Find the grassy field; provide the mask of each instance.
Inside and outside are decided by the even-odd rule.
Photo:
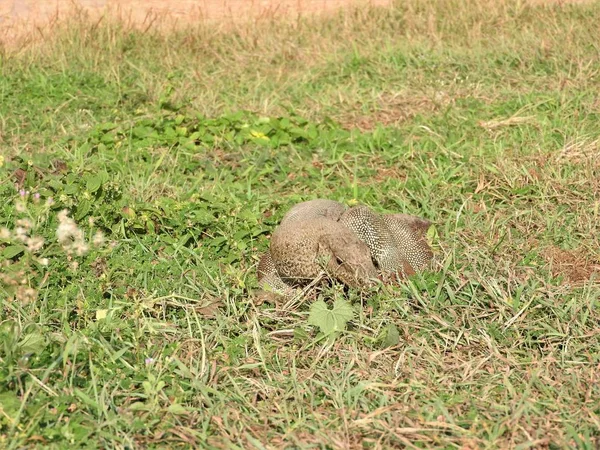
[[[206,26],[162,35],[125,29],[113,23],[74,22],[20,51],[0,55],[0,433],[0,448],[449,448],[599,448],[600,437],[600,5],[534,7],[518,1],[405,0],[390,10],[355,10],[330,18],[259,24],[222,30]],[[368,204],[379,211],[415,213],[435,222],[438,234],[435,269],[399,287],[378,288],[366,293],[329,288],[318,294],[323,300],[349,299],[355,317],[334,341],[322,341],[308,321],[309,301],[291,308],[257,301],[255,267],[273,229],[292,204],[317,197]]]

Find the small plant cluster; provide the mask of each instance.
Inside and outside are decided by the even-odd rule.
[[[4,227],[0,228],[0,247],[3,260],[0,264],[0,287],[7,292],[9,301],[16,300],[22,303],[29,303],[37,299],[37,291],[32,284],[34,277],[31,276],[32,271],[37,271],[34,267],[40,268],[48,265],[48,258],[41,256],[46,240],[38,232],[40,222],[47,218],[48,209],[53,202],[50,198],[43,207],[39,209],[40,197],[39,193],[34,193],[31,197],[32,202],[39,214],[31,215],[33,209],[29,210],[26,203],[30,193],[21,188],[19,192],[19,199],[15,202],[14,209],[18,216],[12,228]]]
[[[64,209],[55,214],[58,224],[53,237],[47,239],[44,234],[52,223],[52,207],[55,203],[52,197],[48,197],[45,202],[41,202],[39,192],[32,195],[22,188],[14,205],[16,216],[12,227],[4,226],[0,228],[0,253],[3,259],[0,265],[0,291],[5,291],[7,301],[16,301],[26,305],[37,299],[40,284],[47,281],[43,276],[52,258],[66,258],[72,270],[77,270],[79,263],[76,258],[86,255],[92,247],[101,247],[104,243],[104,235],[101,230],[96,230],[92,238],[86,241],[84,232],[70,216],[68,210]],[[89,220],[91,226],[94,220]]]
[[[89,148],[103,151],[111,147],[121,147],[126,140],[136,148],[145,148],[158,145],[177,146],[192,150],[199,146],[210,147],[224,143],[236,145],[253,144],[275,148],[292,144],[309,143],[314,140],[325,130],[339,128],[327,123],[318,125],[298,116],[282,117],[260,117],[242,111],[215,118],[187,116],[183,114],[165,114],[159,120],[144,118],[135,119],[133,123],[124,123],[108,122],[97,125],[84,148]]]
[[[78,256],[84,256],[89,250],[89,244],[86,242],[83,231],[79,228],[74,220],[70,218],[67,210],[63,210],[59,212],[57,216],[59,224],[56,232],[56,236],[58,241],[68,256],[72,256],[74,254]],[[97,230],[94,235],[92,242],[94,246],[101,246],[104,242],[104,236],[101,230]],[[94,221],[90,221],[90,225],[92,225]]]

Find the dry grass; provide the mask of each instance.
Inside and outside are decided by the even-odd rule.
[[[321,16],[334,13],[343,7],[376,6],[390,6],[390,0],[311,0],[300,2],[289,0],[250,1],[210,0],[186,0],[174,3],[163,0],[128,0],[124,1],[98,0],[87,1],[77,0],[46,0],[41,2],[30,0],[3,0],[0,4],[0,40],[6,48],[18,49],[57,33],[65,22],[72,24],[82,22],[99,24],[105,21],[124,23],[127,28],[146,32],[150,30],[169,33],[176,29],[184,29],[199,25],[228,30],[237,25],[274,21],[294,21],[306,16]]]
[[[0,65],[0,193],[6,200],[0,207],[0,227],[12,227],[20,216],[13,204],[23,190],[55,198],[57,210],[68,207],[90,240],[99,226],[111,245],[80,258],[61,256],[53,214],[45,220],[30,200],[27,212],[48,244],[39,256],[50,259],[46,270],[25,252],[13,255],[0,271],[36,293],[36,301],[6,300],[15,288],[0,280],[0,447],[83,447],[86,442],[117,448],[596,448],[600,439],[599,215],[598,106],[598,5],[549,4],[539,8],[520,1],[407,0],[388,8],[358,8],[331,17],[235,24],[228,29],[203,24],[165,33],[110,21],[95,22],[79,17],[19,49],[5,49]],[[439,237],[435,270],[399,286],[363,293],[331,287],[314,294],[328,301],[347,297],[357,310],[348,330],[331,343],[321,341],[307,321],[310,299],[289,306],[254,301],[256,256],[268,246],[268,235],[293,202],[314,197],[357,200],[379,210],[418,214],[435,222]],[[393,324],[400,335],[397,346],[383,346],[386,329]],[[269,134],[271,142],[242,139],[247,128]],[[290,145],[274,145],[278,134],[299,137]],[[17,251],[10,242],[0,241],[0,254]],[[108,174],[96,191],[94,174]]]

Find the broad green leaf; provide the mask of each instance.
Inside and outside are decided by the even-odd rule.
[[[188,408],[185,407],[179,404],[174,403],[170,405],[167,410],[172,414],[179,415],[185,414],[189,412]]]
[[[80,186],[76,183],[69,183],[64,189],[64,193],[67,195],[73,195],[77,194],[80,190]]]
[[[396,325],[392,323],[387,325],[385,329],[385,337],[383,343],[383,347],[392,347],[398,345],[400,339],[400,335]]]
[[[355,311],[351,304],[345,300],[341,299],[337,299],[334,303],[332,312],[338,317],[346,322],[352,319],[354,316]]]
[[[14,417],[14,415],[20,410],[21,401],[18,396],[14,393],[10,391],[0,392],[0,415],[6,415],[10,417]]]
[[[320,300],[316,302],[311,306],[308,321],[309,324],[319,327],[320,331],[326,335],[344,330],[348,321],[352,319],[354,315],[354,311],[352,307],[346,300],[339,299],[334,302],[333,308],[330,311],[324,301]]]
[[[79,203],[77,207],[77,211],[75,217],[76,220],[80,220],[86,216],[89,212],[91,209],[91,204],[89,200],[82,199]]]
[[[99,175],[93,175],[87,179],[86,188],[89,193],[93,193],[97,191],[101,186],[103,181],[101,176]]]
[[[428,229],[426,235],[427,242],[430,246],[434,246],[435,244],[438,240],[438,233],[436,227],[432,223]]]
[[[142,384],[142,386],[146,395],[150,395],[154,393],[154,391],[151,383],[147,381],[143,381]]]
[[[46,341],[43,335],[37,331],[26,334],[20,341],[18,345],[19,345],[21,352],[25,354],[30,353],[36,353],[40,352],[44,349],[46,345]]]
[[[146,404],[146,403],[139,401],[141,402],[136,402],[129,405],[129,409],[132,411],[147,411],[151,409],[151,407],[147,405]]]
[[[16,256],[25,251],[25,247],[21,245],[10,245],[12,246],[8,246],[2,251],[2,255],[3,259],[10,259]]]

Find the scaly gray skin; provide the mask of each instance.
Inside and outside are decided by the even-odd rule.
[[[430,222],[420,218],[403,214],[379,215],[366,206],[357,206],[347,210],[341,217],[340,222],[356,234],[361,240],[367,244],[378,267],[384,274],[398,273],[404,276],[412,275],[426,267],[432,259],[433,254],[426,240],[426,233],[431,224]]]
[[[365,243],[359,240],[357,236],[338,222],[325,217],[316,217],[311,219],[286,222],[276,229],[271,238],[270,255],[277,272],[285,284],[294,285],[304,285],[309,283],[313,280],[324,270],[334,278],[350,286],[357,287],[362,287],[369,284],[371,278],[376,278],[377,272],[372,262],[369,249]]]
[[[297,204],[290,209],[283,218],[280,225],[282,225],[296,221],[306,221],[312,219],[321,217],[330,219],[337,222],[346,210],[346,207],[342,204],[336,201],[325,199],[315,199]]]
[[[410,267],[414,272],[418,272],[427,268],[430,264],[433,258],[433,253],[427,241],[427,232],[432,224],[430,221],[414,216],[399,213],[393,214],[383,215],[384,221],[394,237],[394,241],[401,259],[407,262]],[[405,273],[409,275],[412,273]]]
[[[261,258],[258,268],[259,283],[280,294],[290,295],[292,286],[299,286],[312,282],[324,269],[333,277],[351,286],[360,287],[367,285],[377,274],[372,262],[368,247],[353,234],[337,222],[347,208],[342,203],[325,199],[316,199],[295,205],[285,215],[272,237],[270,250]]]
[[[257,268],[257,272],[259,284],[263,287],[270,291],[289,297],[293,296],[294,292],[294,289],[283,281],[278,273],[271,256],[270,252],[266,252],[261,258]]]
[[[427,267],[433,255],[425,238],[430,222],[417,217],[401,214],[379,215],[365,206],[359,206],[348,209],[343,205],[331,200],[317,199],[295,205],[284,217],[272,237],[270,251],[263,255],[258,268],[259,283],[279,293],[286,295],[290,292],[290,285],[296,286],[305,284],[315,279],[324,268],[335,278],[351,286],[360,287],[368,286],[379,270],[386,280],[390,274],[409,276]]]

